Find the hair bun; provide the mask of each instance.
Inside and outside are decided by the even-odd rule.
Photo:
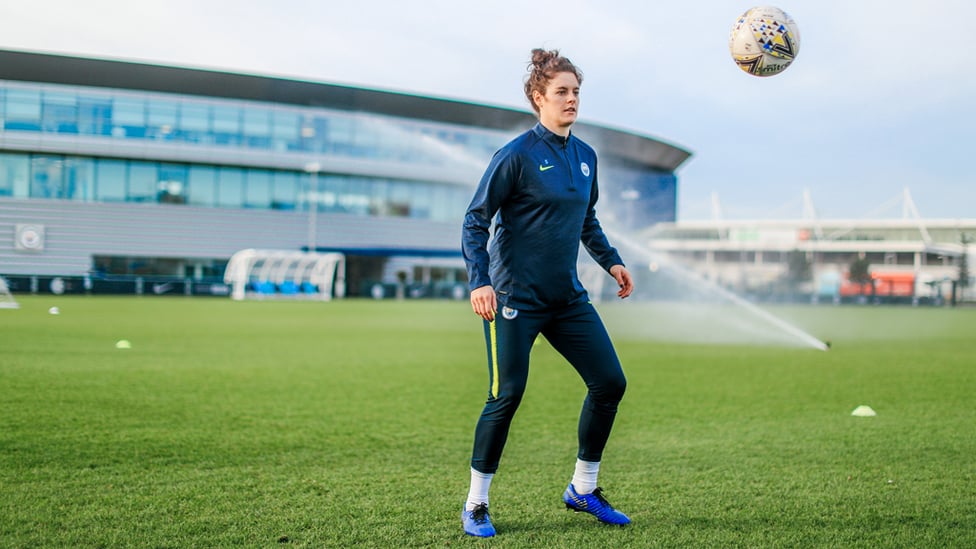
[[[547,50],[540,48],[534,48],[531,53],[531,64],[536,67],[543,68],[553,60],[559,57],[559,50]]]

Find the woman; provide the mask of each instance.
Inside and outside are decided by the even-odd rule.
[[[523,89],[540,120],[533,128],[508,143],[493,156],[464,218],[461,244],[469,276],[472,310],[483,319],[489,362],[489,395],[475,430],[470,489],[462,515],[463,528],[468,535],[487,537],[496,534],[488,512],[488,491],[502,453],[510,425],[525,389],[531,346],[540,332],[578,371],[588,389],[579,420],[576,470],[562,498],[567,508],[593,514],[603,523],[624,525],[631,520],[608,503],[597,484],[599,464],[627,383],[611,341],[577,276],[578,247],[581,242],[595,261],[613,276],[619,285],[618,297],[626,298],[633,292],[632,278],[616,250],[610,245],[596,217],[597,187],[597,157],[593,150],[569,131],[577,119],[582,73],[556,50],[534,49]],[[488,246],[490,226],[497,213],[496,227],[490,250]]]

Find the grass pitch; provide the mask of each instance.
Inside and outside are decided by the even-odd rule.
[[[544,341],[535,348],[529,386],[492,489],[492,514],[500,536],[489,541],[466,538],[460,524],[474,424],[486,395],[487,379],[480,322],[462,302],[245,302],[203,298],[18,296],[22,309],[0,311],[0,547],[481,547],[976,547],[976,406],[976,310],[822,306],[772,310],[834,345],[831,351],[736,343],[708,344],[654,339],[656,326],[670,326],[667,308],[627,303],[601,305],[630,382],[601,470],[601,482],[612,502],[635,521],[629,528],[613,528],[565,511],[559,498],[573,471],[577,414],[585,390],[573,371]],[[878,411],[875,418],[852,417],[849,412],[862,403]],[[120,339],[130,340],[132,349],[115,349]]]

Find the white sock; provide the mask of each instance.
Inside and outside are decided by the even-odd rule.
[[[572,481],[573,486],[577,493],[582,495],[592,493],[597,487],[597,482],[600,462],[590,462],[577,459],[574,475]]]
[[[465,511],[472,511],[477,506],[483,503],[488,504],[488,495],[491,482],[494,475],[482,473],[472,468],[471,469],[471,480],[470,487],[465,506]]]

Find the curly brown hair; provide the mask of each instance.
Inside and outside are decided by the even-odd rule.
[[[581,85],[583,78],[582,71],[567,58],[560,55],[559,49],[547,50],[536,48],[531,51],[531,59],[527,67],[528,73],[524,80],[524,92],[529,102],[538,115],[539,108],[533,99],[533,92],[537,91],[544,95],[547,87],[554,76],[559,73],[566,72],[574,74]]]

